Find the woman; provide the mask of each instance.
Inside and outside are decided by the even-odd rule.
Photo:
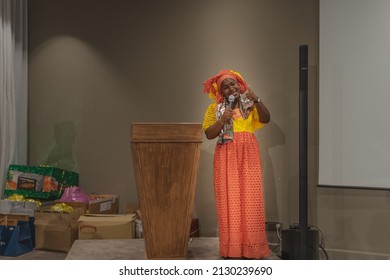
[[[214,173],[214,189],[216,202],[219,233],[220,256],[226,258],[239,258],[260,259],[269,255],[265,229],[265,218],[262,185],[262,168],[258,144],[254,131],[270,121],[270,113],[259,97],[252,91],[239,73],[231,70],[222,70],[216,75],[204,82],[204,93],[208,93],[215,102],[209,105],[204,117],[203,129],[207,138],[212,139],[218,137],[217,143],[214,153],[213,169]]]

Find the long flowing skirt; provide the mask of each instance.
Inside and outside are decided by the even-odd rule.
[[[223,257],[242,257],[260,259],[269,255],[269,249],[267,242],[265,227],[265,210],[263,197],[262,180],[262,169],[259,149],[257,139],[253,133],[243,132],[238,133],[234,133],[234,141],[215,148],[214,159],[214,187],[216,202],[219,233],[220,255]]]

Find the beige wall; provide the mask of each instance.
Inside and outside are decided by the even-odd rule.
[[[298,221],[298,45],[309,44],[309,197],[309,223],[319,227],[324,234],[325,247],[333,258],[349,258],[352,251],[362,252],[361,256],[381,258],[390,254],[390,246],[382,246],[386,241],[384,232],[389,233],[389,222],[382,226],[383,231],[373,228],[374,222],[384,222],[390,206],[388,192],[378,191],[317,189],[318,107],[318,0],[287,1],[231,0],[209,1],[139,1],[35,0],[29,2],[29,164],[50,164],[77,171],[80,175],[80,186],[88,192],[120,194],[122,211],[126,203],[137,203],[137,198],[130,147],[130,123],[137,121],[202,122],[204,112],[211,100],[202,94],[202,82],[220,69],[229,68],[241,72],[271,111],[272,122],[257,133],[264,165],[264,185],[267,221],[282,221],[284,229]],[[199,218],[202,236],[215,236],[217,229],[212,177],[212,161],[215,142],[204,139],[197,185],[195,215]]]

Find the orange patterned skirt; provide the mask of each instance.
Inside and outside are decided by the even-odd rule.
[[[221,146],[216,146],[214,156],[214,187],[217,211],[219,234],[220,255],[223,257],[242,257],[260,259],[269,255],[269,248],[267,242],[265,227],[265,210],[263,197],[262,180],[262,169],[259,149],[257,139],[253,133],[245,132],[234,133],[234,140]]]

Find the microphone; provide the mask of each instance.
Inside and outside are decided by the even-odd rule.
[[[229,95],[228,99],[229,103],[229,108],[232,109],[233,109],[234,103],[235,98],[234,95],[230,94],[232,95]]]

